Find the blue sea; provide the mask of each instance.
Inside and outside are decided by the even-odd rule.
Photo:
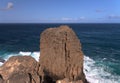
[[[120,24],[79,24],[75,23],[73,24],[67,23],[69,24],[57,24],[53,23],[49,24],[48,23],[38,24],[34,24],[30,23],[32,24],[0,24],[0,58],[2,58],[6,60],[10,57],[13,56],[19,56],[28,55],[33,57],[38,61],[40,53],[39,45],[40,43],[40,36],[41,32],[47,28],[52,27],[57,27],[61,25],[67,25],[71,27],[76,33],[82,44],[82,49],[84,53],[84,71],[86,75],[87,80],[91,83],[120,83]]]

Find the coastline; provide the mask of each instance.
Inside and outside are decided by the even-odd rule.
[[[29,56],[13,56],[8,59],[0,68],[0,76],[1,74],[0,82],[5,82],[14,83],[18,81],[21,83],[22,82],[35,83],[33,82],[40,83],[46,82],[44,83],[57,83],[61,82],[62,83],[66,82],[71,83],[69,82],[82,83],[88,83],[83,72],[83,54],[81,50],[81,47],[79,39],[76,36],[75,32],[67,26],[61,26],[57,28],[51,28],[47,29],[41,34],[40,43],[41,54],[39,56],[40,58],[38,62],[33,58]],[[27,51],[26,55],[30,55],[32,53],[28,52]],[[26,53],[20,52],[20,54],[24,55]],[[57,65],[61,65],[62,66],[62,70],[60,66],[59,68]],[[49,46],[51,47],[51,44],[53,48],[51,48],[49,50]],[[52,60],[55,60],[55,63],[57,64],[54,64]],[[56,48],[61,48],[59,49],[54,49]],[[56,57],[56,61],[54,58]],[[51,64],[52,66],[52,67],[50,66]],[[47,41],[50,40],[49,42]],[[61,43],[58,42],[63,42]],[[62,53],[63,55],[60,54]],[[75,54],[72,53],[77,53]],[[73,58],[70,57],[75,57]],[[46,51],[47,49],[47,53]],[[53,69],[54,67],[54,71]],[[62,77],[62,81],[61,79]],[[55,42],[57,43],[54,43]],[[50,50],[52,51],[49,51]],[[77,51],[78,50],[80,51]],[[60,52],[57,52],[58,51]],[[6,69],[8,70],[5,70]],[[35,78],[36,77],[38,78]]]
[[[118,43],[119,35],[119,25],[100,25],[98,28],[98,25],[94,25],[88,26],[90,25],[83,25],[85,26],[79,25],[79,26],[75,24],[72,28],[74,29],[82,43],[83,49],[84,52],[86,56],[85,59],[86,59],[84,63],[86,64],[84,66],[88,64],[88,66],[84,68],[87,69],[86,77],[87,77],[93,81],[94,79],[98,80],[95,82],[106,83],[106,82],[113,83],[118,83],[119,81],[119,69],[120,68],[114,66],[118,65],[119,67],[119,62],[120,61],[116,60],[120,58],[116,55],[118,54],[119,56],[119,41]],[[32,53],[36,55],[34,52],[36,52],[36,50],[40,50],[36,47],[39,45],[33,45],[38,41],[39,44],[39,36],[40,31],[39,33],[38,31],[45,29],[44,27],[48,26],[48,25],[41,26],[43,25],[38,26],[32,25],[32,27],[36,27],[33,29],[26,25],[25,30],[24,28],[16,27],[19,25],[11,25],[13,26],[3,27],[4,29],[0,28],[1,32],[4,32],[0,35],[4,35],[4,36],[4,40],[1,36],[0,39],[3,39],[0,41],[0,45],[2,48],[1,52],[2,57],[6,60],[9,58],[7,57],[21,55],[21,51],[23,55],[28,55],[26,54]],[[8,36],[5,32],[7,29],[11,29],[10,28],[12,29],[8,31],[8,34],[11,34],[11,36]],[[24,35],[22,36],[23,33],[22,33],[20,37],[17,34],[25,31]],[[20,41],[16,38],[18,37],[21,41],[23,38],[27,40],[22,41],[18,42]],[[29,40],[29,43],[35,42],[32,44],[28,44],[26,47],[26,42],[28,42]],[[20,30],[18,33],[17,28],[18,29],[20,28]],[[30,37],[29,33],[30,34],[33,36]],[[51,24],[51,26],[55,26],[53,25]],[[32,32],[28,31],[32,30]],[[32,48],[30,47],[34,47],[34,49]],[[27,48],[31,48],[29,49],[25,49]],[[92,59],[92,61],[88,59]],[[37,33],[38,35],[38,37],[37,38]],[[8,40],[6,41],[2,41],[5,40]],[[16,33],[14,31],[15,29]],[[17,35],[16,36],[16,37],[13,36]],[[86,57],[90,57],[88,58],[86,58]],[[54,25],[57,26],[59,25]],[[25,26],[20,26],[23,27]],[[16,28],[11,28],[14,27]],[[14,39],[11,38],[13,37]],[[39,53],[38,56],[39,58]],[[118,57],[117,59],[115,58]],[[91,69],[93,70],[88,70]],[[13,33],[12,31],[13,29]],[[34,39],[35,41],[33,41]],[[16,43],[16,47],[15,45]],[[112,69],[111,67],[112,65]],[[113,68],[115,67],[115,69]],[[112,28],[113,27],[115,28]],[[27,36],[24,36],[25,35]],[[7,38],[8,37],[10,38]],[[12,41],[9,41],[10,40]],[[29,47],[28,46],[29,45]]]

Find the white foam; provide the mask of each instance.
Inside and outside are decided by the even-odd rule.
[[[35,58],[36,61],[39,61],[40,52],[25,52],[21,51],[18,53],[6,54],[5,53],[5,58],[4,56],[5,60],[8,60],[10,57],[15,56],[33,56],[31,57]]]
[[[41,52],[33,52],[31,55],[32,57],[36,59],[36,61],[39,61],[40,53]]]
[[[6,62],[10,57],[15,56],[31,56],[37,61],[39,61],[40,53],[41,52],[26,52],[20,51],[19,53],[15,53],[7,54],[8,53],[4,54],[5,57],[4,58]],[[4,65],[2,64],[4,63],[0,62],[0,66]]]
[[[31,55],[31,52],[24,52],[20,51],[19,54],[22,55]]]
[[[84,70],[86,77],[87,80],[91,83],[120,83],[120,76],[117,76],[111,75],[111,73],[104,71],[104,68],[103,67],[99,67],[95,65],[95,61],[89,57],[88,56],[84,56]],[[109,78],[106,78],[107,77]]]
[[[0,61],[0,66],[3,65],[2,61],[1,63]]]
[[[37,62],[38,60],[39,62],[40,52],[24,52],[20,51],[19,54],[19,55],[26,56],[24,55],[28,56],[32,56]]]
[[[111,75],[111,73],[104,71],[104,68],[103,67],[99,67],[95,65],[96,62],[94,60],[87,56],[84,56],[84,70],[86,77],[87,80],[91,83],[120,83],[120,76]],[[21,52],[14,54],[16,53],[12,54],[9,54],[5,55],[5,57],[6,55],[5,60],[9,60],[7,59],[10,58],[12,56],[19,56],[17,55],[22,56],[26,55],[31,56],[37,60],[35,61],[39,61],[40,53],[41,52],[25,52],[19,51]],[[1,66],[3,63],[0,63]],[[107,77],[109,78],[106,78]]]
[[[18,56],[18,54],[12,53],[14,54],[7,54],[9,55],[6,54],[5,58],[6,62],[10,57],[14,56]]]

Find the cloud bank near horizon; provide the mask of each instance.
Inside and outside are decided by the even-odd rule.
[[[8,2],[6,7],[4,8],[0,8],[1,11],[9,10],[12,9],[14,4],[12,2]]]

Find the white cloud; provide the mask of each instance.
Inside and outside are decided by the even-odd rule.
[[[82,16],[78,19],[81,20],[85,20],[85,18],[86,17]]]
[[[112,14],[108,16],[108,19],[120,19],[120,15],[116,15]]]
[[[9,9],[13,8],[13,3],[12,2],[8,2],[7,7],[7,9]]]
[[[13,8],[13,3],[12,2],[8,2],[6,7],[5,8],[1,8],[0,10],[9,10]]]
[[[60,20],[67,21],[73,20],[73,18],[68,18],[64,17]]]
[[[82,16],[78,18],[70,18],[64,17],[60,19],[63,21],[82,21],[86,19],[84,16]]]

